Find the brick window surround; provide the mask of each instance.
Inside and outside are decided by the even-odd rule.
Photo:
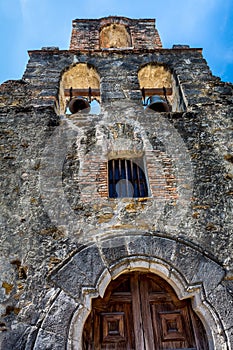
[[[114,198],[121,197],[119,198],[128,197],[133,198],[148,197],[148,187],[146,178],[144,170],[135,162],[130,159],[112,159],[108,161],[108,175],[109,193],[109,197]]]

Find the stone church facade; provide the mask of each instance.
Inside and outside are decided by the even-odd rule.
[[[212,75],[200,48],[191,48],[186,45],[175,45],[170,49],[163,48],[153,19],[132,19],[121,17],[108,17],[100,19],[78,19],[74,21],[69,50],[50,47],[29,51],[29,61],[21,80],[7,81],[0,86],[1,144],[1,289],[0,328],[2,349],[66,350],[114,349],[119,350],[202,349],[233,350],[233,292],[232,247],[233,153],[232,144],[233,90],[231,85]]]

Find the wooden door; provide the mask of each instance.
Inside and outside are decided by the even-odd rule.
[[[179,300],[174,291],[168,283],[161,278],[155,275],[138,272],[127,274],[123,274],[109,285],[103,298],[99,298],[93,299],[92,306],[92,311],[85,324],[83,334],[83,350],[170,350],[175,349],[204,350],[208,350],[208,344],[206,334],[203,326],[196,314],[192,311],[190,300]]]

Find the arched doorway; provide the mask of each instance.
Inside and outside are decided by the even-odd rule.
[[[86,321],[83,332],[82,350],[94,350],[170,350],[174,349],[205,350],[209,349],[206,333],[200,320],[192,309],[191,300],[179,300],[171,286],[164,280],[160,277],[150,273],[135,272],[123,274],[110,283],[103,298],[99,297],[92,300],[92,310]]]

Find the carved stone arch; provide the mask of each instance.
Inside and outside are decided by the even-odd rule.
[[[168,282],[174,289],[179,299],[191,298],[193,308],[200,318],[208,335],[209,349],[218,349],[225,350],[229,349],[227,343],[224,328],[218,315],[219,310],[213,308],[209,297],[221,282],[224,275],[224,271],[221,266],[204,255],[196,249],[176,240],[155,236],[129,235],[125,234],[125,236],[107,240],[84,247],[55,270],[49,278],[59,292],[50,306],[43,320],[39,325],[39,331],[33,335],[35,340],[33,349],[40,349],[40,345],[45,340],[53,345],[59,334],[59,349],[81,350],[82,331],[86,320],[91,310],[92,299],[103,295],[109,283],[123,273],[134,271],[144,271],[158,275]]]
[[[220,349],[220,343],[223,349],[227,349],[227,345],[223,345],[222,341],[218,339],[220,331],[220,324],[213,311],[204,300],[204,297],[202,283],[198,283],[191,286],[187,284],[184,277],[176,270],[161,260],[155,259],[152,261],[145,257],[141,256],[133,257],[123,262],[121,261],[113,267],[110,276],[108,270],[105,270],[98,284],[99,294],[94,293],[88,295],[88,290],[83,289],[86,296],[86,304],[81,307],[75,312],[71,322],[69,337],[69,343],[68,350],[76,350],[81,349],[83,328],[91,310],[91,299],[99,296],[103,296],[105,291],[112,280],[127,272],[139,271],[146,272],[150,272],[161,277],[171,285],[181,301],[182,300],[192,297],[192,307],[201,320],[203,324],[208,337],[209,347],[210,350],[215,349]]]

